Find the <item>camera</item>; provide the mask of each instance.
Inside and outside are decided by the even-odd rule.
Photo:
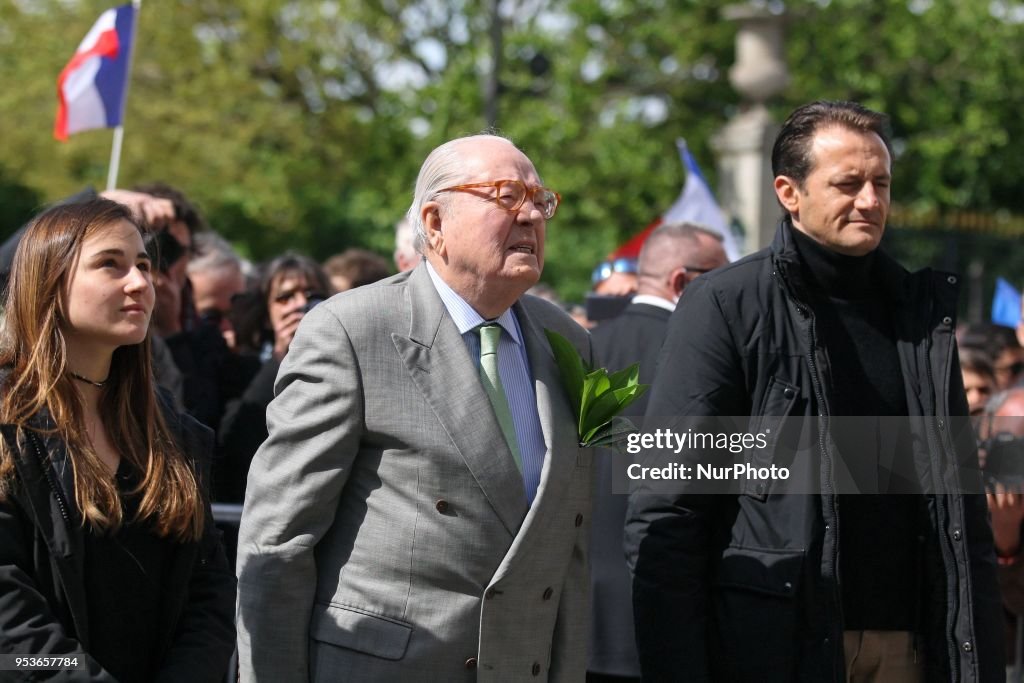
[[[326,297],[320,294],[310,294],[307,299],[307,304],[300,310],[305,314],[312,310],[316,306],[326,300]]]
[[[985,470],[986,480],[993,483],[997,482],[1005,486],[1019,486],[1024,484],[1024,439],[1005,432],[999,432],[984,440],[980,446],[986,453]]]
[[[166,230],[162,230],[150,235],[146,241],[146,250],[152,261],[155,269],[160,272],[166,273],[172,265],[185,255],[186,250],[177,239]]]

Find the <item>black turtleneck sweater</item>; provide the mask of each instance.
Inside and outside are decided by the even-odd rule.
[[[826,377],[830,414],[839,418],[831,422],[832,436],[840,459],[849,470],[850,478],[838,487],[839,579],[845,630],[917,630],[921,578],[919,572],[921,503],[919,496],[890,494],[884,477],[879,477],[880,462],[907,457],[907,451],[891,438],[893,421],[889,421],[889,438],[882,438],[884,417],[907,416],[906,393],[897,351],[891,312],[886,294],[878,288],[878,278],[874,276],[875,253],[858,258],[832,252],[794,228],[791,232],[800,257],[814,316],[819,347],[824,347],[827,360]]]

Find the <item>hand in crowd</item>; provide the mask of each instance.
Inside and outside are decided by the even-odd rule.
[[[273,356],[278,361],[282,360],[286,354],[299,324],[305,315],[305,306],[292,310],[273,322],[274,342]]]
[[[167,227],[175,218],[175,210],[172,200],[153,196],[145,193],[121,189],[102,191],[100,196],[130,207],[135,214],[144,218],[147,226],[153,229]]]
[[[1018,489],[1008,489],[1001,484],[997,483],[994,492],[987,493],[988,505],[992,519],[992,527],[997,554],[1002,557],[1013,557],[1019,552],[1020,548],[1021,527],[1024,522],[1024,492]]]

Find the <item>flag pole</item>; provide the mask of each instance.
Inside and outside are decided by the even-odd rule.
[[[126,108],[130,83],[135,47],[138,41],[138,17],[141,4],[141,0],[132,0],[133,11],[132,22],[132,37],[125,79],[125,88],[123,96],[121,116],[121,123],[114,130],[106,188],[108,191],[116,189],[121,155],[124,131],[123,121]]]

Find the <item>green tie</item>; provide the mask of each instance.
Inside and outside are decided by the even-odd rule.
[[[487,324],[479,327],[481,343],[480,360],[480,378],[497,418],[507,444],[515,460],[518,469],[522,473],[522,460],[512,417],[505,392],[500,379],[498,357],[498,346],[502,328],[496,324]]]

